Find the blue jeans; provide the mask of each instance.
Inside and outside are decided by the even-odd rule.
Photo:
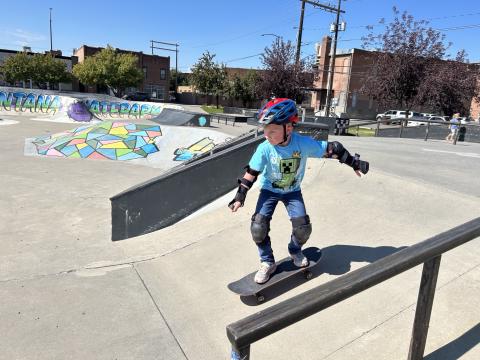
[[[262,189],[258,199],[255,214],[260,214],[266,217],[270,221],[277,205],[279,201],[283,202],[289,215],[290,219],[300,217],[306,216],[306,211],[301,191],[296,191],[284,194],[272,192],[264,189]],[[270,238],[267,233],[266,239],[262,243],[257,245],[261,261],[271,263],[275,262]],[[295,254],[301,251],[301,246],[296,240],[292,232],[288,248],[289,253]]]

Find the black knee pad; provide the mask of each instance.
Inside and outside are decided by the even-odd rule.
[[[292,233],[299,244],[302,245],[306,243],[310,236],[312,231],[312,226],[308,215],[304,216],[306,217],[299,217],[293,218],[291,219],[292,225]]]
[[[257,213],[252,216],[251,228],[250,228],[253,240],[256,244],[260,244],[265,241],[268,235],[270,229],[269,226],[270,221],[267,217]]]

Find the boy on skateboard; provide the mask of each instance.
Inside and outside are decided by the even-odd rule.
[[[317,141],[307,136],[303,136],[293,132],[293,126],[299,121],[295,102],[285,98],[277,98],[268,102],[257,114],[258,122],[264,126],[264,135],[266,140],[258,146],[249,163],[242,179],[238,179],[239,186],[235,198],[228,204],[233,213],[244,205],[247,193],[261,173],[261,188],[255,211],[250,228],[253,240],[257,245],[261,261],[260,268],[255,276],[254,281],[260,284],[265,283],[276,270],[276,266],[269,235],[270,221],[277,205],[280,200],[286,208],[292,224],[292,235],[287,249],[296,267],[308,267],[308,260],[303,254],[301,249],[309,238],[312,228],[310,221],[305,208],[300,186],[304,176],[307,157],[317,157],[338,158],[341,163],[351,166],[359,177],[369,171],[369,162],[360,160],[358,155],[353,156],[338,142]]]

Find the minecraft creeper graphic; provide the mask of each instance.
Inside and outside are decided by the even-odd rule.
[[[295,176],[300,164],[300,157],[292,157],[294,158],[284,159],[280,160],[279,167],[280,165],[280,172],[282,175],[282,179],[273,183],[272,186],[275,188],[287,188],[295,184]]]

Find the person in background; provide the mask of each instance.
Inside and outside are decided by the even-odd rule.
[[[452,125],[449,126],[450,132],[447,136],[446,139],[446,141],[453,142],[457,133],[459,126],[458,127],[459,121],[458,119],[460,114],[459,113],[455,113],[450,121],[450,124]]]

